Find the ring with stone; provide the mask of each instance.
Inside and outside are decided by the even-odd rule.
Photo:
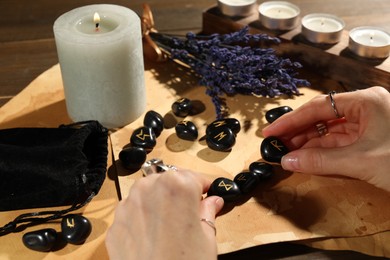
[[[323,122],[318,122],[316,125],[317,130],[320,136],[326,136],[324,135],[328,134],[328,129],[325,123]]]
[[[336,91],[331,91],[330,93],[329,91],[329,95],[328,93],[330,99],[331,105],[333,109],[336,116],[336,118],[341,118],[336,106],[335,99],[334,101],[334,96],[336,93]]]
[[[210,227],[214,229],[215,235],[216,233],[216,229],[215,224],[214,222],[210,220],[205,218],[202,218],[199,220],[205,223],[210,226]]]
[[[158,158],[153,158],[153,159],[146,161],[141,168],[141,172],[142,171],[144,176],[149,176],[147,175],[158,173],[162,173],[168,171],[178,171],[177,167],[173,165],[168,165],[164,164],[163,160]]]
[[[167,165],[169,164],[165,165],[166,167],[167,169],[168,167],[168,170],[177,172],[178,170],[178,168],[177,167],[173,165]]]
[[[164,172],[163,168],[165,165],[161,159],[157,158],[153,158],[153,159],[147,161],[142,165],[141,170],[142,171],[144,176],[147,176],[151,174]]]
[[[163,164],[158,166],[159,172],[172,171],[176,172],[178,171],[177,167],[173,165]]]

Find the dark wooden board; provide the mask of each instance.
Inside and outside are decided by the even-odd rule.
[[[203,12],[203,33],[207,34],[216,33],[226,33],[236,31],[243,27],[249,25],[251,33],[266,33],[273,36],[278,36],[283,42],[278,45],[272,46],[279,54],[300,61],[304,66],[305,72],[325,80],[332,80],[340,87],[347,91],[352,90],[366,88],[371,86],[378,85],[390,89],[390,58],[380,60],[364,59],[353,54],[348,48],[348,31],[344,31],[340,42],[334,45],[316,45],[309,42],[301,35],[301,30],[300,26],[288,32],[281,32],[268,30],[262,26],[257,12],[247,17],[229,17],[222,14],[217,7],[213,7]],[[322,87],[318,85],[316,87]]]

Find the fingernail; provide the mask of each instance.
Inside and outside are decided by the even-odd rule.
[[[219,197],[215,202],[215,204],[218,206],[216,207],[222,208],[224,204],[224,202],[223,198]]]
[[[281,164],[283,169],[291,171],[298,171],[299,169],[299,162],[298,157],[297,157],[293,155],[286,155],[282,157]]]

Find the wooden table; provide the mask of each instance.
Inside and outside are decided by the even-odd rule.
[[[181,0],[147,0],[143,1],[139,0],[128,1],[124,0],[109,0],[105,1],[79,0],[58,1],[42,0],[33,1],[23,0],[2,0],[0,4],[0,107],[18,93],[40,74],[58,62],[53,36],[52,27],[55,19],[61,14],[78,6],[94,3],[113,3],[127,6],[140,13],[141,9],[141,4],[145,2],[150,4],[153,10],[157,29],[163,32],[176,33],[182,33],[188,31],[199,31],[202,27],[202,11],[216,4],[216,0],[199,0],[195,1]],[[368,25],[379,26],[390,32],[390,3],[386,0],[346,0],[342,1],[334,0],[325,1],[317,0],[290,0],[301,7],[302,15],[315,12],[326,12],[335,14],[345,19],[347,31],[358,26]]]
[[[61,87],[56,80],[52,81],[55,86],[48,88],[50,77],[57,79],[56,68],[46,71],[58,62],[51,28],[54,21],[60,14],[77,6],[87,4],[93,1],[67,1],[63,3],[56,3],[46,0],[32,2],[28,1],[1,1],[0,6],[0,58],[0,105],[17,95],[14,99],[0,110],[0,128],[19,126],[56,126],[62,123],[71,122],[67,116]],[[59,251],[48,254],[37,253],[26,249],[21,243],[21,234],[13,234],[0,238],[0,258],[11,259],[71,258],[78,257],[84,259],[107,258],[106,251],[103,243],[105,230],[113,220],[113,213],[117,200],[114,181],[108,177],[99,195],[82,212],[93,221],[94,231],[86,244],[82,246],[67,246]],[[302,15],[313,12],[327,12],[339,15],[347,22],[347,29],[363,25],[378,25],[390,31],[390,17],[386,14],[390,13],[390,4],[387,0],[365,1],[305,1],[290,1],[299,5],[303,11]],[[152,6],[158,30],[166,32],[181,33],[190,30],[198,32],[201,28],[201,15],[204,10],[215,4],[215,1],[203,0],[190,3],[184,0],[170,1],[147,1]],[[323,252],[289,244],[265,246],[226,255],[219,257],[223,259],[231,259],[235,257],[263,256],[270,253],[277,257],[286,256],[280,250],[288,251],[289,255],[300,254],[321,256],[334,254],[327,251]],[[115,3],[125,5],[140,13],[142,1],[132,1],[130,5],[127,1],[103,1],[107,3]],[[34,79],[44,71],[44,79],[39,78],[34,82],[23,92],[16,95]],[[1,213],[1,219],[8,219],[22,212]],[[113,173],[113,168],[109,166],[109,173]],[[50,224],[57,228],[59,224]]]

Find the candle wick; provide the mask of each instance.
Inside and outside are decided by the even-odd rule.
[[[95,11],[93,19],[95,23],[95,31],[99,31],[100,21],[100,17],[98,13],[96,12]]]

